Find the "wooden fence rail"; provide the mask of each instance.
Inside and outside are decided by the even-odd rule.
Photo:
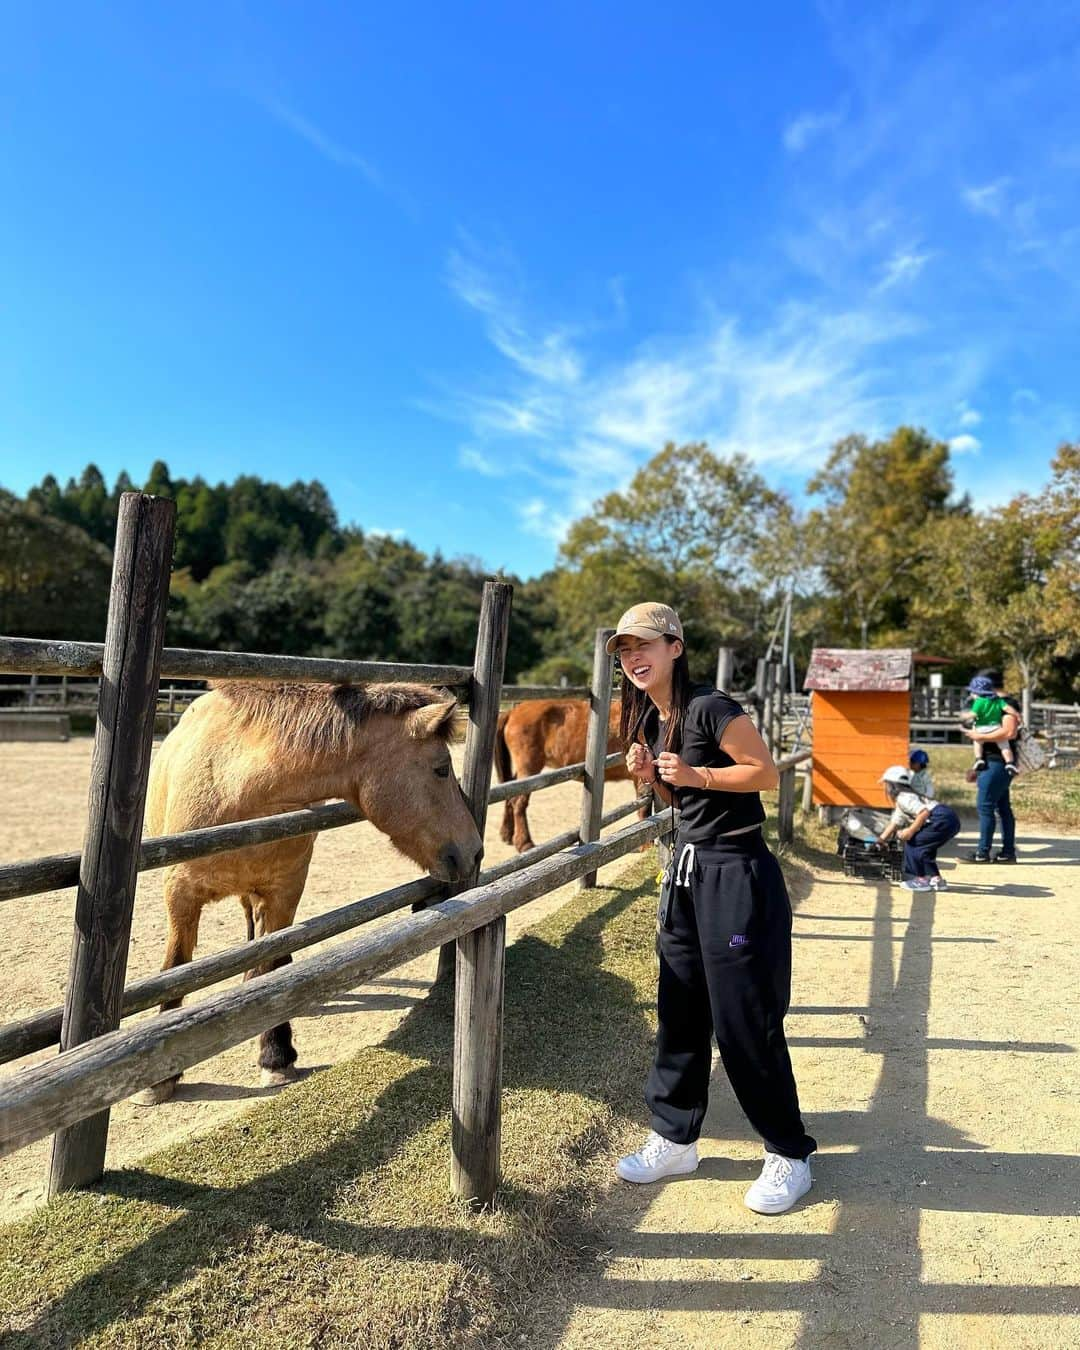
[[[363,814],[346,802],[336,802],[285,813],[142,840],[136,869],[147,871],[246,846],[260,844],[341,827],[365,820]],[[0,865],[0,902],[77,885],[81,854],[70,853]],[[494,786],[488,795],[489,804],[518,795],[534,792],[583,777],[586,766],[583,762]],[[608,766],[622,761],[622,756],[614,753],[605,759]]]
[[[412,905],[438,900],[446,886],[432,878],[421,878],[295,923],[291,926],[131,983],[124,991],[121,1014],[126,1017],[173,998],[180,998],[225,980],[273,958],[300,951]],[[0,1064],[34,1053],[59,1042],[62,1009],[55,1006],[0,1027]],[[579,840],[576,828],[548,839],[526,853],[516,854],[481,872],[478,885],[491,884],[574,846]],[[639,809],[636,799],[613,808],[600,819],[604,830]]]
[[[242,679],[340,683],[387,681],[430,683],[452,689],[468,687],[473,674],[468,666],[415,663],[354,661],[343,659],[174,648],[164,648],[161,653],[160,679]],[[0,637],[0,673],[34,673],[100,676],[104,644],[4,637]]]
[[[0,1157],[101,1111],[141,1089],[178,1073],[279,1023],[312,1010],[327,1000],[462,935],[477,931],[532,900],[630,852],[670,825],[669,811],[636,823],[597,843],[583,844],[523,869],[519,874],[472,890],[382,926],[375,931],[190,1006],[172,1010],[130,1028],[108,1033],[63,1055],[0,1082]]]

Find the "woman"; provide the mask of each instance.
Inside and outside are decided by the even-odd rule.
[[[980,743],[986,767],[977,776],[977,807],[980,824],[979,840],[976,852],[966,855],[969,862],[1015,864],[1017,860],[1015,844],[1015,820],[1010,799],[1011,780],[1000,746],[1015,741],[1020,727],[1019,706],[1013,698],[1004,695],[1002,673],[993,669],[983,669],[976,676],[988,679],[997,695],[1004,698],[1006,706],[1001,727],[996,731],[984,733],[971,728],[964,731],[970,740]],[[991,855],[995,828],[995,815],[1000,819],[1002,846],[997,855]]]
[[[623,615],[607,649],[616,652],[624,675],[621,730],[629,773],[654,787],[666,803],[678,802],[678,828],[668,866],[671,884],[661,892],[670,899],[659,925],[658,1033],[654,1063],[645,1090],[653,1128],[640,1150],[619,1160],[617,1172],[625,1180],[639,1183],[692,1172],[698,1167],[697,1143],[706,1111],[714,1030],[728,1079],[750,1123],[765,1142],[765,1164],[744,1198],[749,1208],[770,1215],[788,1210],[812,1186],[808,1158],[817,1145],[804,1129],[783,1024],[790,997],[792,914],[783,876],[761,833],[764,812],[759,793],[778,784],[777,772],[767,748],[737,701],[707,685],[691,684],[679,616],[665,604],[637,604]]]
[[[954,809],[916,790],[910,770],[900,764],[888,767],[880,780],[894,806],[892,819],[879,838],[879,843],[885,843],[895,835],[904,842],[903,874],[902,887],[910,891],[945,890],[948,884],[941,875],[936,860],[938,849],[960,832],[961,822]]]

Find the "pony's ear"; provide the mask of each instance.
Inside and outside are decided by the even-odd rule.
[[[465,721],[465,710],[461,709],[454,698],[426,705],[409,713],[407,721],[410,735],[417,739],[424,739],[435,736],[448,740],[454,738],[458,725]]]

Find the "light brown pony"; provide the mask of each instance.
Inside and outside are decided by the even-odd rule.
[[[339,797],[351,803],[405,855],[441,881],[456,882],[470,874],[482,858],[482,841],[451,764],[448,743],[460,733],[466,716],[449,693],[414,684],[348,686],[222,682],[189,706],[151,763],[145,826],[149,834],[173,833],[285,812]],[[236,895],[247,914],[248,938],[280,930],[292,924],[305,884],[316,836],[306,835],[176,864],[164,870],[164,897],[169,928],[163,970],[191,961],[203,906]],[[259,1060],[264,1085],[288,1080],[296,1057],[288,1022],[261,1034]],[[140,1099],[156,1103],[173,1095],[176,1077],[150,1088]],[[291,962],[287,955],[248,970],[245,980]],[[162,1004],[162,1009],[179,1006],[180,999]]]
[[[497,725],[494,757],[496,772],[501,782],[540,773],[545,767],[556,768],[585,761],[589,706],[588,700],[551,699],[547,700],[525,700],[500,714]],[[501,839],[523,853],[535,846],[528,826],[527,809],[530,793],[506,800],[501,831]],[[621,700],[613,699],[610,711],[607,754],[622,750],[619,735]],[[606,769],[605,781],[624,781],[631,777],[623,762]],[[639,792],[638,819],[645,819],[650,811],[651,791],[646,788]]]

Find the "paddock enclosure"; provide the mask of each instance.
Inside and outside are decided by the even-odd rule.
[[[341,661],[162,649],[176,506],[166,500],[130,492],[121,500],[105,646],[11,638],[0,641],[0,668],[22,674],[102,676],[90,781],[90,812],[81,860],[74,854],[6,864],[0,873],[0,895],[11,905],[77,881],[75,925],[64,1008],[42,1009],[0,1029],[0,1056],[7,1062],[59,1043],[64,1051],[6,1075],[0,1085],[0,1152],[6,1155],[52,1134],[49,1194],[93,1183],[104,1169],[110,1107],[139,1090],[244,1042],[264,1028],[304,1013],[440,946],[446,970],[455,969],[455,1059],[451,1175],[454,1192],[466,1200],[488,1201],[498,1181],[503,965],[507,913],[573,880],[592,887],[598,870],[655,837],[660,817],[642,821],[600,842],[600,830],[635,809],[632,803],[603,815],[603,771],[620,757],[606,755],[612,667],[602,648],[610,630],[598,630],[585,762],[490,789],[493,754],[513,587],[500,581],[485,584],[473,667]],[[348,682],[404,680],[448,688],[468,707],[468,728],[460,764],[461,790],[483,833],[489,801],[581,780],[579,826],[450,888],[428,877],[410,881],[181,967],[131,983],[126,980],[137,872],[228,848],[340,827],[361,819],[355,808],[338,803],[152,841],[140,840],[159,681],[163,676]],[[241,986],[120,1028],[121,1017],[235,976],[259,961],[286,955],[410,907],[413,912]]]

